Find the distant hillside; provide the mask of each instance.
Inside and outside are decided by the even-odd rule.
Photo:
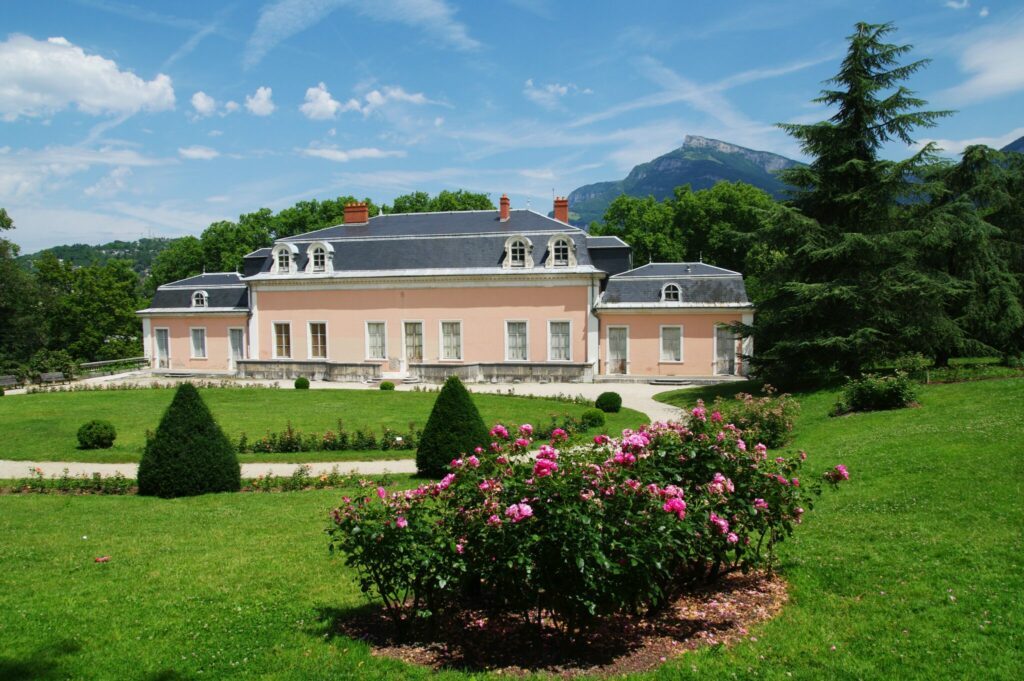
[[[17,259],[24,265],[29,266],[47,252],[51,252],[59,259],[77,266],[83,266],[91,264],[102,264],[113,259],[122,259],[130,261],[134,270],[140,274],[144,274],[148,272],[156,255],[167,247],[172,240],[164,238],[143,238],[136,241],[115,241],[100,245],[77,244],[57,246],[34,253],[23,255]]]
[[[697,136],[687,136],[681,147],[649,162],[636,166],[624,180],[595,183],[578,188],[568,195],[573,222],[585,225],[602,218],[607,207],[618,195],[625,194],[640,197],[652,195],[659,200],[671,196],[675,187],[688,184],[695,190],[710,188],[719,181],[742,181],[758,187],[776,196],[782,193],[784,186],[774,174],[779,171],[799,164],[795,161],[769,152],[757,151],[720,141]]]
[[[1024,153],[1024,137],[1021,137],[1002,148],[1001,151],[1012,151],[1022,153]]]

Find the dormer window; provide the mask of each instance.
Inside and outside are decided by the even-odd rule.
[[[548,254],[546,259],[545,266],[549,268],[556,267],[574,267],[577,265],[575,243],[570,237],[564,234],[555,234],[548,240]]]
[[[532,254],[533,250],[533,246],[528,238],[520,236],[509,237],[505,244],[505,256],[503,264],[503,268],[532,268],[534,264]]]
[[[673,283],[669,283],[664,286],[662,290],[662,302],[681,302],[681,289],[679,285]]]
[[[208,307],[208,296],[207,292],[203,291],[196,291],[192,296],[192,307],[197,308],[204,308]]]
[[[312,251],[312,268],[313,272],[320,273],[326,271],[326,251],[321,247],[315,247]]]
[[[282,243],[274,247],[273,252],[273,260],[272,273],[277,274],[289,274],[295,272],[296,260],[298,249],[294,244],[288,243]]]

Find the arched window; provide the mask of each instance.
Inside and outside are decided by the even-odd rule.
[[[286,250],[280,250],[277,255],[277,267],[279,272],[288,272],[291,268],[291,254]]]
[[[514,240],[509,246],[509,258],[511,267],[525,267],[526,263],[526,244],[521,240]]]
[[[662,290],[662,302],[681,302],[681,289],[678,284],[670,283],[664,286]]]
[[[554,234],[549,238],[547,246],[548,250],[545,260],[545,267],[549,268],[560,267],[573,267],[577,266],[576,252],[575,242],[566,234]]]
[[[317,246],[312,249],[311,257],[312,263],[312,271],[318,273],[326,271],[326,264],[327,256],[326,251],[323,247]]]
[[[208,295],[206,291],[196,291],[192,296],[192,307],[197,308],[206,308],[208,305]]]
[[[279,274],[289,274],[295,272],[296,262],[296,256],[298,252],[298,248],[292,243],[281,243],[273,248],[273,262],[272,273]]]
[[[569,256],[570,250],[568,242],[564,239],[557,239],[554,243],[552,251],[554,266],[569,266]]]

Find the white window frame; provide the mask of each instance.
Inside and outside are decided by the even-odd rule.
[[[388,355],[388,335],[387,322],[384,320],[366,320],[364,323],[364,350],[365,360],[377,362],[382,361],[387,361]],[[384,328],[383,332],[382,357],[372,357],[370,354],[370,341],[369,328],[371,324],[381,324]]]
[[[272,251],[273,260],[271,272],[274,274],[292,274],[297,272],[297,263],[298,247],[288,242],[274,247]],[[287,252],[289,259],[289,266],[287,271],[282,271],[279,265],[280,254]]]
[[[401,322],[401,343],[402,353],[401,358],[403,362],[417,361],[421,363],[426,361],[426,347],[425,324],[424,320],[420,319],[403,319]],[[419,360],[410,360],[407,358],[406,329],[406,324],[420,324],[421,356]]]
[[[329,359],[329,340],[330,336],[329,331],[329,323],[325,320],[309,320],[306,327],[307,333],[307,358],[314,361],[318,360],[325,361]],[[312,340],[313,336],[311,328],[313,324],[324,324],[324,357],[314,357],[312,354]]]
[[[158,331],[162,330],[166,332],[167,340],[167,369],[171,369],[171,353],[172,347],[170,329],[169,327],[153,327],[153,357],[154,367],[159,368],[159,354]]]
[[[247,359],[248,354],[247,349],[246,327],[228,327],[227,332],[227,356],[229,364],[233,361],[231,353],[231,332],[237,330],[242,332],[242,355],[240,359],[243,360]]]
[[[502,263],[502,269],[531,269],[534,267],[533,254],[533,244],[531,240],[523,235],[512,235],[506,239],[504,246],[505,256]],[[523,265],[512,265],[512,244],[518,241],[522,243],[524,251]]]
[[[685,345],[684,341],[685,335],[683,324],[668,324],[659,326],[659,363],[668,364],[683,364],[685,361],[684,349]],[[666,359],[664,355],[664,330],[670,328],[675,329],[679,329],[679,360]]]
[[[203,326],[190,327],[189,345],[190,359],[195,360],[207,360],[209,356],[208,340],[207,327]],[[194,338],[194,331],[202,331],[203,345],[203,355],[197,355]]]
[[[547,257],[544,264],[546,268],[570,268],[578,266],[575,241],[568,234],[558,233],[549,238],[547,245]],[[559,241],[564,241],[567,249],[566,259],[564,263],[556,263],[555,258],[555,246]]]
[[[464,362],[464,325],[462,319],[441,319],[438,323],[438,337],[439,341],[438,352],[439,361],[444,362]],[[444,358],[445,345],[444,340],[444,323],[457,323],[459,326],[459,339],[458,358]]]
[[[661,302],[682,302],[682,291],[681,286],[673,282],[669,282],[662,287],[661,296]],[[674,288],[678,295],[677,300],[669,300],[666,295],[667,292],[670,287]]]
[[[316,241],[308,245],[306,251],[306,264],[303,272],[310,274],[325,274],[334,272],[333,264],[334,248],[329,242],[323,241]],[[317,271],[314,265],[314,251],[318,249],[322,249],[324,256],[324,266],[323,270]]]
[[[193,292],[191,300],[191,308],[204,309],[209,308],[209,295],[207,291],[203,290]],[[199,299],[203,301],[201,305],[196,304]]]
[[[504,322],[504,335],[505,357],[505,362],[529,362],[530,352],[530,329],[529,320],[523,319],[506,319]],[[511,359],[509,354],[510,346],[509,323],[521,323],[525,325],[525,357],[522,359]]]
[[[619,374],[611,374],[610,370],[611,362],[610,356],[611,348],[610,338],[612,329],[616,329],[621,328],[626,330],[626,346],[625,371],[623,375],[630,375],[630,365],[631,361],[630,357],[631,351],[630,326],[627,324],[618,324],[616,325],[610,325],[606,327],[605,339],[606,345],[605,370],[605,375],[621,375]]]
[[[573,327],[572,320],[568,319],[557,319],[553,320],[548,320],[547,326],[548,330],[547,343],[547,361],[552,362],[572,362],[573,348]],[[569,329],[568,334],[568,357],[565,359],[553,359],[552,346],[553,335],[551,330],[553,323],[561,323],[568,324]]]
[[[271,325],[271,347],[273,359],[291,359],[294,354],[294,340],[292,332],[292,325],[291,321],[283,320],[272,320]],[[283,325],[288,327],[288,343],[289,355],[283,356],[278,354],[277,329],[277,325]]]

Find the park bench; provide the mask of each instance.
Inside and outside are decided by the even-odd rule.
[[[42,384],[65,383],[69,383],[70,379],[62,372],[46,372],[39,375],[39,382]]]
[[[5,375],[0,377],[0,389],[16,388],[21,386],[21,382],[16,376],[12,375]]]

